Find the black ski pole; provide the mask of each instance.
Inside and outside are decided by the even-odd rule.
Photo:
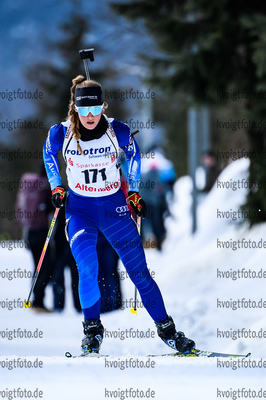
[[[31,306],[30,298],[37,281],[44,257],[49,243],[53,230],[57,217],[60,208],[56,208],[47,236],[37,267],[35,272],[32,284],[29,295],[27,301],[24,302],[24,307],[26,308],[30,308]]]
[[[137,289],[135,285],[134,300],[134,307],[131,308],[130,311],[132,314],[137,314],[137,309],[136,305],[137,301]],[[141,233],[141,218],[139,215],[136,220],[136,225],[138,230],[139,236]]]

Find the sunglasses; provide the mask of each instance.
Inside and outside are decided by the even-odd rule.
[[[102,112],[103,106],[101,105],[102,106],[97,106],[83,107],[79,107],[75,106],[76,111],[82,116],[88,116],[89,112],[90,113],[94,116],[98,115]]]

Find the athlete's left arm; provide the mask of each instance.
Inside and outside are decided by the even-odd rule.
[[[140,150],[138,145],[136,141],[132,135],[128,126],[128,125],[114,119],[111,123],[116,135],[118,142],[119,146],[123,149],[126,155],[128,168],[128,177],[129,191],[133,191],[137,192],[139,191],[140,177],[141,163]]]

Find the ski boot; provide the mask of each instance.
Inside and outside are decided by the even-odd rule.
[[[84,337],[82,340],[81,348],[84,353],[98,353],[102,343],[104,331],[104,328],[101,322],[100,318],[96,319],[86,319],[83,323]]]
[[[155,321],[155,324],[157,328],[157,332],[159,336],[168,346],[177,351],[183,353],[190,352],[194,347],[195,349],[195,343],[193,340],[186,338],[183,332],[176,332],[175,325],[173,321],[172,317],[168,316],[165,320],[162,321],[157,323]]]

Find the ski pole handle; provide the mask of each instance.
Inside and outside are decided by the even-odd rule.
[[[26,308],[30,308],[31,306],[30,298],[37,281],[44,257],[49,243],[53,230],[60,208],[56,208],[54,214],[53,218],[51,222],[50,226],[44,245],[38,264],[35,272],[32,284],[29,295],[27,301],[24,302],[24,307]]]

